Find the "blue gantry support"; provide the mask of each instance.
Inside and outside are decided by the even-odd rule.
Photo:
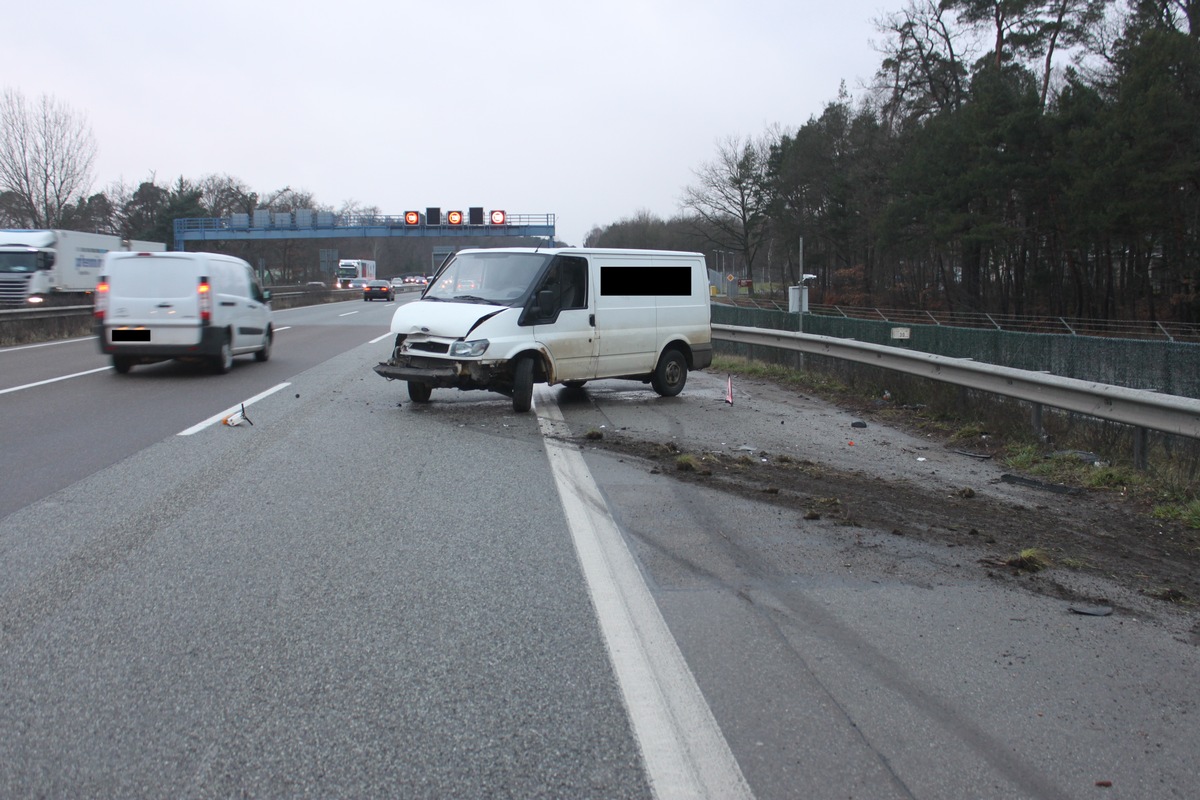
[[[253,214],[236,214],[229,217],[211,218],[179,218],[174,221],[174,249],[184,251],[186,242],[249,240],[415,237],[535,237],[548,238],[553,242],[555,234],[555,218],[553,214],[530,215],[508,214],[503,224],[442,224],[427,225],[423,216],[418,224],[408,224],[403,216],[372,215],[360,216],[336,216],[330,213],[307,210],[268,213],[260,209]]]

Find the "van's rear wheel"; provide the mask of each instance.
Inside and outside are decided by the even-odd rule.
[[[231,343],[227,333],[222,341],[219,353],[215,356],[212,363],[213,371],[219,374],[225,374],[229,372],[232,367],[233,361],[233,357]]]
[[[686,359],[682,353],[674,349],[667,349],[662,355],[651,380],[652,386],[659,395],[666,397],[672,397],[678,395],[685,386],[687,375],[687,364]]]
[[[127,374],[130,370],[133,364],[132,358],[113,355],[111,360],[114,371],[120,374]]]
[[[426,403],[430,402],[432,387],[428,384],[412,381],[407,381],[408,393],[411,400],[416,403]]]
[[[587,380],[569,380],[563,382],[563,386],[573,389],[578,389],[583,387],[587,382]]]
[[[519,359],[515,365],[514,370],[512,401],[514,412],[523,413],[530,411],[532,404],[533,381],[534,375],[534,361],[532,357],[527,356]]]

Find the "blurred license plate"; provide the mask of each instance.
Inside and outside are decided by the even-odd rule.
[[[151,331],[148,329],[115,329],[111,331],[112,341],[117,342],[147,342],[151,341]]]

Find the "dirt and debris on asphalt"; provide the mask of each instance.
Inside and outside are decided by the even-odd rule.
[[[693,372],[686,390],[687,404],[668,424],[651,422],[643,426],[596,425],[576,436],[581,447],[600,448],[642,461],[646,470],[797,511],[804,518],[881,531],[953,548],[966,547],[982,576],[1071,601],[1082,608],[1115,607],[1118,612],[1189,616],[1193,644],[1200,642],[1200,532],[1177,522],[1152,518],[1149,507],[1120,491],[1056,486],[1003,466],[990,441],[963,442],[905,425],[902,415],[876,413],[875,407],[842,408],[767,381]],[[727,381],[733,381],[734,403],[726,402]],[[595,398],[606,390],[588,385]]]

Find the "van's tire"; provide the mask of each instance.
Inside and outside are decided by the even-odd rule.
[[[416,403],[430,403],[432,388],[429,384],[413,381],[407,381],[408,393],[411,400]]]
[[[214,372],[218,374],[226,374],[231,370],[233,362],[232,346],[228,332],[222,340],[220,349],[217,355],[212,359],[212,367]]]
[[[563,385],[569,388],[574,389],[582,388],[587,382],[586,380],[571,380],[567,381],[563,381]]]
[[[265,362],[269,360],[273,341],[273,332],[269,326],[264,337],[263,345],[261,349],[255,352],[254,356],[256,361],[261,362]]]
[[[532,404],[532,399],[534,372],[534,359],[528,355],[518,359],[514,367],[512,401],[514,411],[518,413],[525,413],[531,410]]]
[[[685,386],[687,375],[687,364],[685,356],[678,350],[673,348],[664,351],[650,381],[653,388],[659,395],[666,397],[673,397],[679,394]]]
[[[114,355],[111,360],[114,371],[119,374],[127,374],[130,370],[134,363],[132,358]]]

